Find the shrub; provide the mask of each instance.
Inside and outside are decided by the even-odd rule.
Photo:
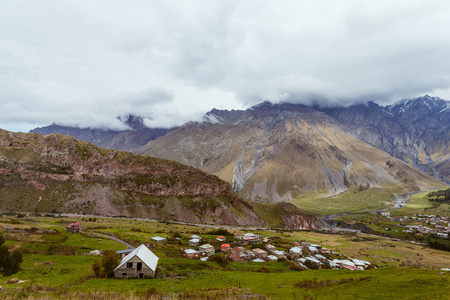
[[[119,263],[121,258],[119,254],[115,251],[111,250],[105,250],[102,259],[102,264],[103,270],[107,277],[114,277],[114,270]]]
[[[102,265],[98,260],[95,260],[92,264],[92,268],[96,277],[100,277]]]
[[[15,251],[11,254],[8,248],[5,244],[4,245],[5,241],[2,235],[0,235],[0,273],[5,276],[9,276],[14,274],[18,272],[20,268],[20,264],[21,264],[23,260],[21,252]]]

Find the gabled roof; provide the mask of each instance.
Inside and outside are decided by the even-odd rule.
[[[151,269],[155,271],[159,259],[153,252],[148,249],[145,245],[141,244],[141,245],[126,256],[124,257],[120,263],[115,269],[116,270],[122,266],[126,263],[132,258],[136,256],[145,264]]]

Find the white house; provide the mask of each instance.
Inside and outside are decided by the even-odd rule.
[[[137,248],[123,258],[118,266],[114,269],[114,278],[153,278],[155,274],[156,269],[159,258],[150,250],[146,246],[142,244]]]

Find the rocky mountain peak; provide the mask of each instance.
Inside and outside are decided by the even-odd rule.
[[[428,95],[427,95],[413,99],[403,99],[398,101],[391,105],[385,108],[394,115],[399,115],[413,111],[423,113],[438,113],[449,107],[450,107],[450,102],[442,99],[438,97],[432,97]]]

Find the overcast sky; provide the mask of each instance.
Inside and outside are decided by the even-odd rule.
[[[338,103],[344,105],[371,100],[386,105],[399,99],[428,94],[450,100],[450,0],[334,1],[263,1],[259,0],[147,1],[77,1],[15,0],[0,2],[0,128],[13,131],[26,131],[53,123],[84,127],[123,128],[117,117],[132,113],[144,117],[150,127],[180,125],[187,121],[198,120],[210,109],[244,109],[265,100],[275,102],[283,101],[308,104],[314,101],[327,105]]]

